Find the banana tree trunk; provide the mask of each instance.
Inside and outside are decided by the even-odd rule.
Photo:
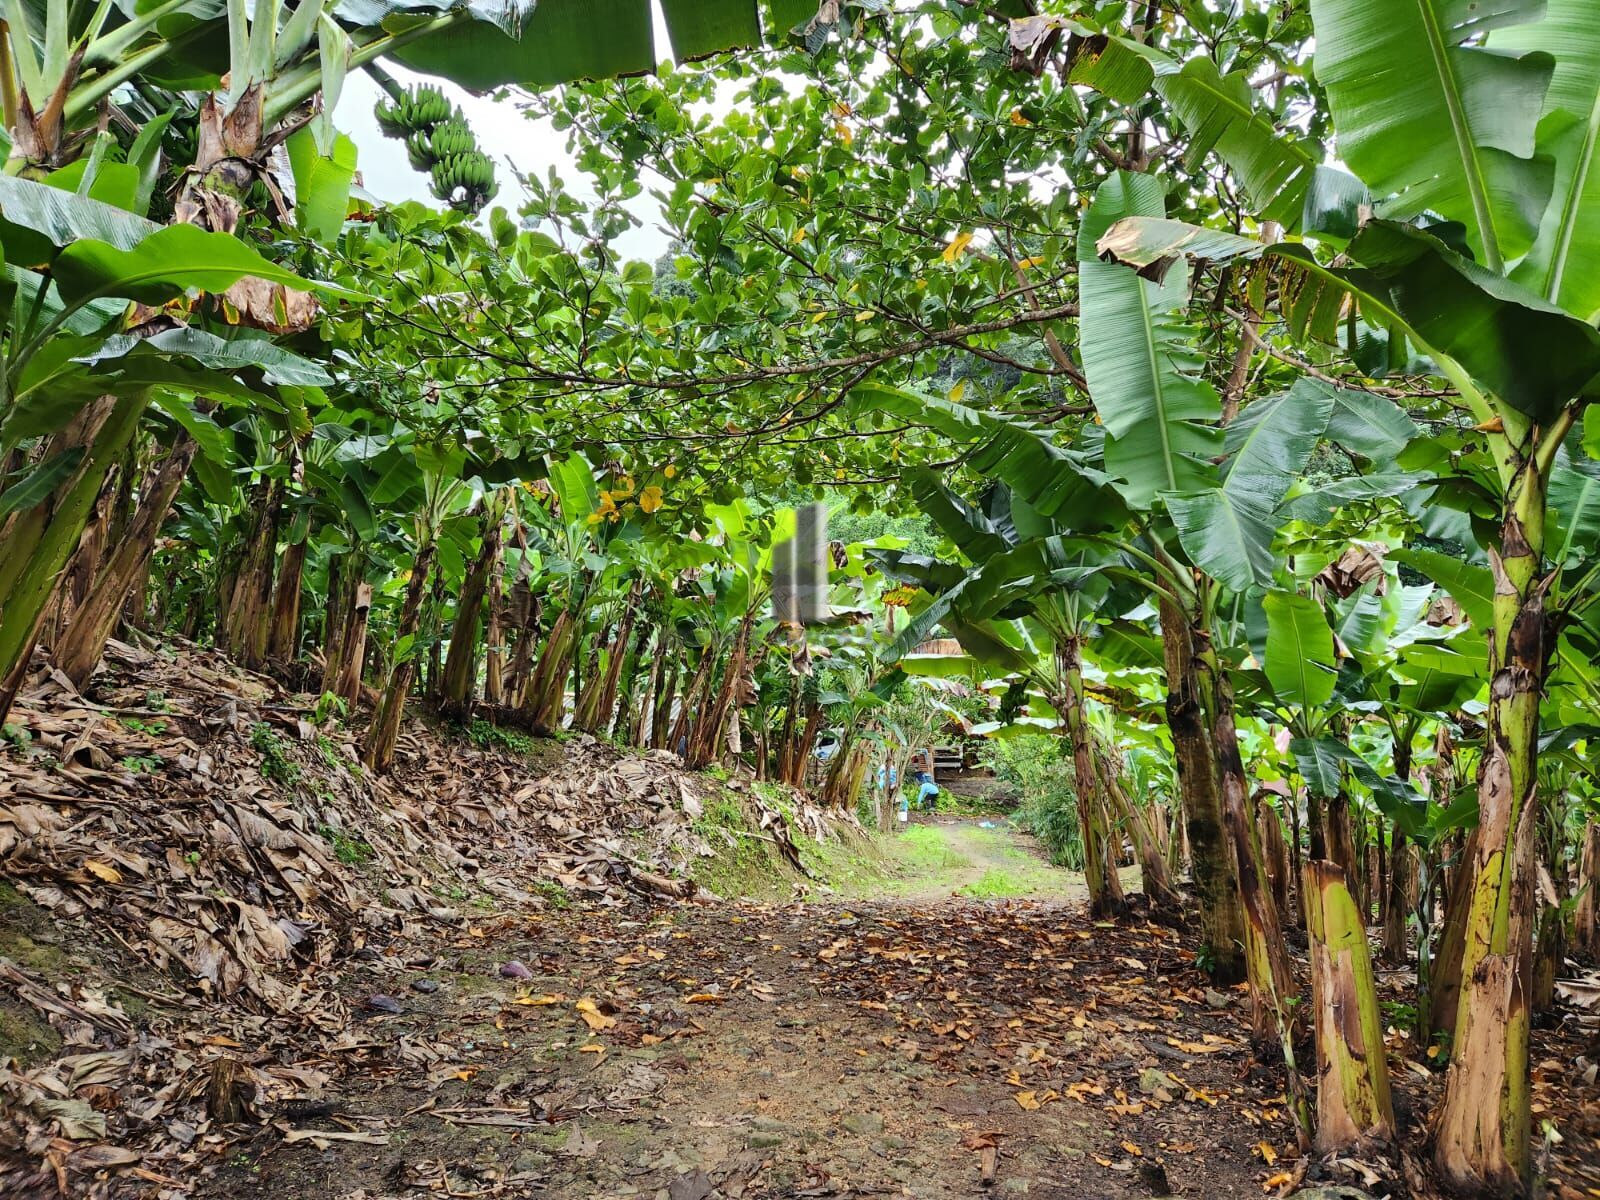
[[[664,668],[666,629],[662,627],[654,631],[652,641],[641,646],[641,656],[653,643],[654,651],[651,655],[651,664],[643,690],[638,699],[637,714],[618,729],[624,733],[631,745],[640,748],[648,747],[655,706],[659,701],[659,692]]]
[[[157,537],[196,452],[197,442],[184,436],[151,473],[135,515],[115,545],[82,603],[76,608],[72,622],[53,649],[56,664],[81,690],[93,673],[120,618],[124,604],[145,571]]]
[[[655,749],[667,748],[674,708],[677,698],[678,681],[681,674],[681,654],[674,652],[666,670],[666,679],[655,697],[649,733],[649,747]]]
[[[1385,1046],[1363,918],[1349,889],[1344,869],[1326,860],[1308,862],[1304,882],[1310,947],[1314,1023],[1318,1074],[1315,1149],[1326,1154],[1392,1141],[1395,1129]]]
[[[604,732],[609,736],[630,743],[634,726],[633,713],[636,706],[642,701],[639,672],[639,665],[653,639],[653,631],[648,621],[640,623],[636,621],[631,643],[625,654],[620,678],[611,688],[613,698],[606,710],[610,715],[606,718]]]
[[[1084,867],[1091,917],[1112,920],[1127,911],[1111,849],[1105,815],[1106,802],[1095,767],[1093,752],[1084,706],[1080,638],[1065,638],[1060,647],[1060,671],[1063,688],[1059,706],[1072,754],[1077,808],[1084,851]]]
[[[748,655],[748,646],[754,613],[747,613],[739,626],[720,686],[697,728],[689,761],[690,767],[700,767],[719,760],[722,756],[726,745],[725,736],[730,727],[730,720],[736,721]]]
[[[386,773],[392,765],[406,701],[415,675],[416,654],[414,646],[395,663],[363,746],[363,760],[377,774]],[[436,543],[430,540],[418,547],[396,630],[396,643],[407,638],[414,639],[419,627],[424,598],[436,553]]]
[[[1281,918],[1286,918],[1290,910],[1290,884],[1292,873],[1288,848],[1284,837],[1281,818],[1272,806],[1262,801],[1259,794],[1252,798],[1251,812],[1258,842],[1261,848],[1264,873],[1270,889],[1275,910]]]
[[[484,701],[491,709],[498,709],[504,702],[505,667],[506,663],[505,647],[507,606],[503,594],[503,556],[497,556],[492,566],[488,583],[486,602]]]
[[[457,602],[455,620],[443,671],[441,710],[459,720],[465,720],[471,706],[478,647],[478,629],[489,582],[501,550],[501,518],[504,512],[503,501],[491,500],[485,507],[484,530],[479,553],[465,579]]]
[[[32,651],[59,577],[75,548],[108,471],[127,448],[149,399],[143,395],[99,398],[85,405],[62,432],[51,439],[45,455],[82,452],[77,470],[44,501],[11,516],[0,533],[0,722],[6,717],[24,681]]]
[[[341,664],[349,604],[353,600],[355,557],[353,553],[330,558],[328,573],[328,591],[323,622],[323,645],[324,667],[321,687],[322,693],[332,693],[335,688]]]
[[[548,736],[559,730],[564,710],[564,693],[569,661],[578,632],[578,622],[572,611],[562,610],[553,621],[543,650],[526,688],[521,711],[525,714],[528,724],[535,732]]]
[[[680,697],[679,710],[673,723],[667,748],[687,756],[690,749],[690,740],[698,715],[704,710],[706,701],[701,692],[708,692],[712,677],[712,668],[717,656],[713,647],[706,647],[700,659],[700,664]]]
[[[1192,875],[1200,911],[1200,940],[1208,955],[1210,977],[1219,986],[1233,985],[1247,978],[1243,953],[1244,919],[1236,878],[1224,832],[1213,745],[1205,726],[1200,684],[1188,619],[1177,604],[1164,596],[1160,602],[1160,622],[1167,681],[1166,719],[1174,747],[1185,832],[1190,851]]]
[[[1105,747],[1096,745],[1096,765],[1105,792],[1111,802],[1113,812],[1120,817],[1132,840],[1140,866],[1143,892],[1153,908],[1176,914],[1183,911],[1183,898],[1174,886],[1148,809],[1139,808],[1123,790],[1119,772]]]
[[[587,714],[585,727],[589,732],[603,733],[609,729],[614,712],[623,669],[628,659],[638,607],[643,592],[642,581],[636,580],[626,599],[623,612],[610,643],[605,670],[594,682],[594,695]]]
[[[261,484],[253,506],[256,516],[227,604],[227,620],[224,634],[226,651],[234,660],[251,669],[259,669],[265,665],[271,631],[272,603],[283,486],[280,480],[275,479]]]
[[[1582,847],[1577,885],[1579,897],[1574,916],[1574,948],[1591,960],[1600,960],[1600,889],[1600,821],[1592,819],[1587,822]]]
[[[1208,648],[1205,659],[1212,687],[1214,725],[1225,828],[1228,836],[1244,915],[1246,968],[1251,992],[1254,1033],[1258,1047],[1278,1042],[1289,1068],[1292,1094],[1299,1084],[1292,1044],[1298,1024],[1295,1005],[1298,990],[1290,964],[1281,919],[1261,873],[1261,853],[1249,815],[1246,779],[1237,738],[1231,681]]]
[[[1435,1125],[1434,1160],[1442,1176],[1459,1191],[1518,1194],[1526,1188],[1531,1166],[1529,1048],[1536,827],[1539,706],[1546,665],[1545,592],[1550,580],[1542,577],[1547,482],[1535,457],[1520,464],[1503,524],[1498,552],[1489,551],[1494,582],[1490,697],[1483,754],[1478,777],[1479,822],[1477,851],[1467,865],[1470,899],[1461,972],[1461,995],[1449,1071]]]
[[[1396,826],[1392,831],[1388,868],[1387,895],[1384,914],[1382,953],[1385,962],[1402,966],[1409,958],[1408,917],[1415,907],[1416,871],[1415,856],[1402,830]]]
[[[342,640],[342,658],[333,691],[353,710],[360,697],[372,593],[371,585],[358,578],[347,613],[346,631]]]
[[[1428,976],[1428,1028],[1423,1035],[1425,1040],[1437,1032],[1453,1036],[1460,1007],[1462,971],[1472,894],[1470,870],[1458,867],[1448,873],[1442,926]],[[1479,836],[1477,828],[1469,833],[1459,855],[1464,863],[1470,863],[1476,857]]]
[[[285,664],[294,661],[298,650],[302,585],[309,538],[303,537],[287,546],[278,571],[268,645],[268,657],[275,662]]]

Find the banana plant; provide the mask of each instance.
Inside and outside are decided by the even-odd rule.
[[[1600,121],[1600,37],[1582,0],[1530,0],[1500,6],[1487,16],[1437,0],[1380,8],[1357,0],[1313,0],[1318,79],[1326,86],[1340,156],[1363,185],[1334,205],[1306,206],[1299,238],[1273,246],[1229,232],[1136,216],[1111,227],[1096,244],[1100,252],[1142,269],[1187,254],[1218,262],[1257,263],[1255,279],[1276,281],[1283,317],[1296,338],[1366,337],[1386,344],[1391,362],[1415,349],[1458,392],[1476,420],[1493,465],[1499,520],[1490,560],[1488,749],[1478,779],[1480,820],[1463,985],[1450,1071],[1434,1144],[1435,1163],[1454,1187],[1519,1192],[1529,1178],[1528,1008],[1540,695],[1546,677],[1549,603],[1560,592],[1560,564],[1548,564],[1551,476],[1562,447],[1596,392],[1600,350],[1593,285],[1600,192],[1592,151]],[[1221,141],[1215,151],[1244,170],[1247,156]]]

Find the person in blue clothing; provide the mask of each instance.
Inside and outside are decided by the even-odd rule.
[[[918,784],[918,790],[916,803],[919,810],[928,811],[934,807],[935,800],[939,794],[939,788],[926,770],[917,770],[913,775],[913,781]]]

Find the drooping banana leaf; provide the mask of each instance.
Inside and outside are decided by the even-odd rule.
[[[932,427],[965,451],[965,463],[975,472],[1001,481],[1038,516],[1050,518],[1077,532],[1094,532],[1121,527],[1127,513],[1105,473],[1096,469],[1085,455],[1054,445],[1048,430],[1036,429],[1015,418],[984,412],[952,401],[904,389],[865,384],[851,394],[855,401]]]
[[[1266,655],[1264,668],[1267,679],[1280,701],[1307,711],[1328,703],[1334,692],[1337,663],[1332,632],[1320,605],[1309,597],[1291,592],[1276,590],[1265,595],[1263,602],[1267,623]]]
[[[1550,163],[1535,159],[1535,137],[1554,63],[1548,54],[1499,51],[1481,45],[1483,34],[1529,23],[1543,15],[1546,0],[1498,0],[1484,5],[1451,0],[1311,0],[1317,80],[1326,90],[1337,133],[1336,153],[1369,187],[1385,214],[1406,217],[1432,212],[1465,225],[1475,253],[1494,272],[1523,254],[1531,245],[1553,183]]]
[[[1307,247],[1291,243],[1267,246],[1250,238],[1173,221],[1134,217],[1117,222],[1097,243],[1102,252],[1141,268],[1184,253],[1223,262],[1266,258],[1280,275],[1283,294],[1298,297],[1284,315],[1295,330],[1331,340],[1338,330],[1338,314],[1345,295],[1354,298],[1370,323],[1398,328],[1429,353],[1454,360],[1483,387],[1515,410],[1544,422],[1593,385],[1600,370],[1600,331],[1549,303],[1516,282],[1483,269],[1425,230],[1391,221],[1370,221],[1347,248],[1358,267],[1334,268],[1319,263]]]

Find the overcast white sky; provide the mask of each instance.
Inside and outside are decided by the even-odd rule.
[[[491,96],[475,96],[444,80],[428,79],[460,105],[482,148],[498,160],[500,189],[491,206],[500,205],[514,214],[521,204],[521,193],[509,164],[513,161],[523,173],[544,175],[553,165],[572,193],[585,199],[594,196],[565,148],[567,134],[554,130],[547,120],[530,120],[520,109],[516,90],[499,104]],[[366,190],[383,201],[414,200],[436,207],[425,176],[411,168],[402,142],[383,136],[373,114],[374,105],[384,94],[364,71],[353,72],[346,81],[335,115],[336,126],[349,134],[358,146],[358,167]],[[667,236],[656,226],[659,207],[647,191],[628,206],[646,224],[618,239],[615,248],[626,257],[653,261],[670,246]],[[659,5],[652,5],[656,46],[669,45]],[[383,64],[401,83],[414,84],[425,79],[391,63]]]
[[[574,194],[585,198],[593,195],[566,150],[566,134],[553,129],[547,120],[531,120],[519,109],[516,92],[499,104],[488,96],[475,96],[446,81],[430,80],[461,106],[479,142],[499,163],[499,192],[492,203],[515,213],[521,202],[521,192],[509,164],[513,162],[525,173],[542,175],[553,165]],[[372,109],[383,93],[365,72],[354,72],[346,82],[334,119],[358,145],[358,167],[366,190],[384,201],[414,200],[437,207],[425,175],[410,168],[403,142],[385,137],[378,128]],[[618,239],[617,248],[624,256],[652,261],[668,248],[668,238],[657,226],[658,205],[646,191],[629,206],[646,224]],[[422,78],[390,66],[391,73],[405,83],[415,83]]]

